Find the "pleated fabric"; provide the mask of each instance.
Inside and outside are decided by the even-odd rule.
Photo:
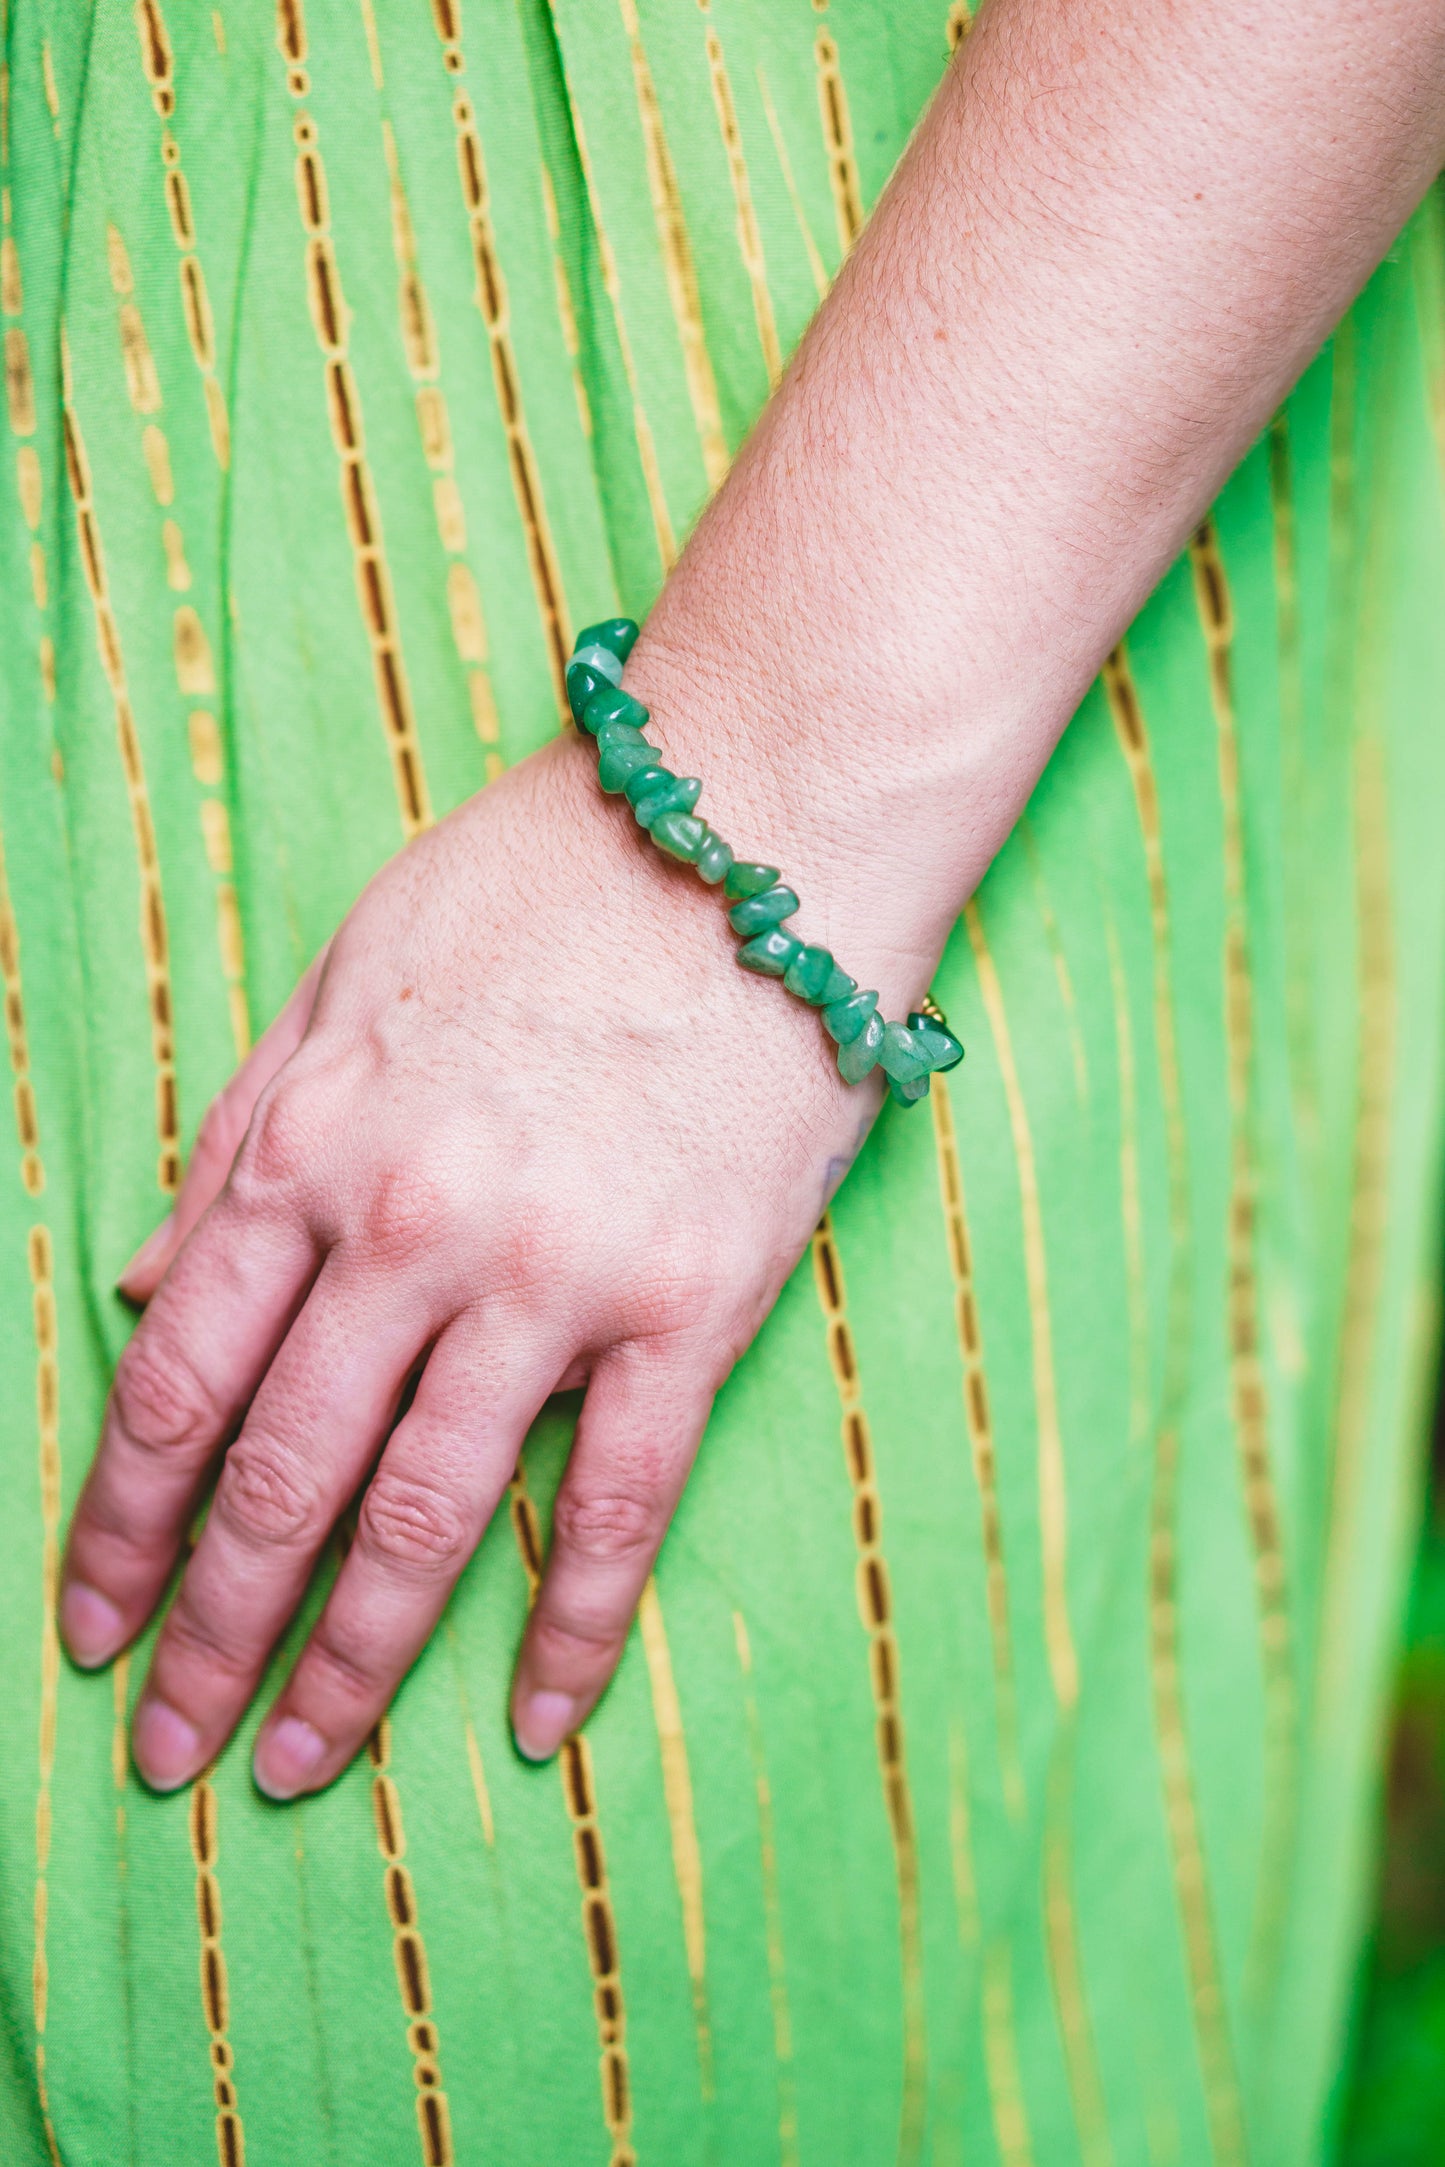
[[[276,1809],[248,1781],[253,1722],[187,1794],[153,1799],[128,1772],[125,1723],[146,1654],[91,1678],[64,1663],[54,1625],[58,1549],[128,1324],[113,1274],[162,1213],[202,1110],[381,860],[560,726],[560,670],[575,625],[621,607],[641,616],[860,226],[968,20],[945,0],[280,0],[280,6],[9,0],[0,124],[0,288],[6,396],[0,476],[0,935],[15,1128],[1,1165],[0,2158],[29,2167],[377,2166],[948,2167],[1295,2167],[1323,2154],[1369,1869],[1379,1744],[1433,1338],[1445,893],[1439,824],[1445,764],[1445,224],[1428,203],[1111,659],[952,942],[935,985],[970,1055],[917,1112],[889,1109],[755,1346],[728,1383],[615,1687],[558,1767],[524,1767],[507,1742],[505,1690],[576,1408],[550,1409],[445,1621],[362,1761],[323,1797]]]

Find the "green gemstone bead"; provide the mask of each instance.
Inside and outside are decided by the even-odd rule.
[[[740,967],[759,974],[782,979],[801,950],[801,943],[775,926],[749,940],[737,951],[736,960]]]
[[[621,661],[611,649],[596,643],[576,647],[568,667],[569,673],[573,668],[588,667],[601,679],[614,685],[620,685],[623,666]]]
[[[964,1059],[964,1048],[951,1032],[925,1016],[920,1025],[913,1027],[913,1034],[922,1053],[928,1060],[930,1071],[946,1072],[957,1066]]]
[[[588,701],[580,719],[584,728],[598,736],[606,723],[623,723],[640,730],[649,719],[649,712],[643,704],[619,686],[605,683]]]
[[[639,635],[639,626],[630,619],[619,617],[597,622],[584,628],[577,637],[574,653],[588,646],[599,645],[611,651],[620,663],[626,662]]]
[[[925,1054],[921,1050],[916,1036],[905,1023],[892,1022],[885,1024],[880,1052],[881,1063],[889,1077],[901,1083],[913,1081],[928,1074],[930,1065]]]
[[[773,886],[779,879],[778,868],[752,862],[738,861],[733,864],[726,878],[725,893],[729,899],[738,900],[754,896]]]
[[[675,811],[661,814],[651,827],[652,840],[674,857],[687,862],[695,861],[703,845],[708,831],[705,822],[690,813]]]
[[[734,930],[741,935],[750,936],[774,926],[798,911],[799,900],[795,892],[781,883],[734,904],[728,915]]]
[[[837,1059],[840,1073],[849,1084],[860,1082],[878,1064],[884,1029],[882,1019],[875,1013],[869,1016],[861,1032],[849,1042],[840,1045]]]
[[[567,666],[566,685],[568,700],[574,719],[580,720],[590,701],[609,682],[603,675],[585,663],[574,661]]]
[[[845,1000],[856,990],[857,982],[835,962],[829,977],[814,1003],[821,1008],[835,1005]]]
[[[665,783],[655,785],[633,796],[631,780],[628,786],[628,793],[640,825],[650,830],[660,816],[670,812],[692,813],[703,787],[699,778],[679,778],[668,774]]]
[[[786,990],[816,1006],[821,994],[835,968],[833,956],[826,948],[811,945],[802,947],[785,975]]]
[[[889,1079],[889,1093],[895,1102],[905,1105],[914,1104],[928,1095],[930,1088],[930,1078],[925,1076],[908,1081],[900,1081],[894,1078]]]
[[[877,1010],[878,996],[877,991],[863,990],[854,993],[839,1003],[831,1005],[824,1010],[822,1020],[830,1035],[841,1045],[851,1044],[860,1037]]]
[[[635,808],[640,800],[654,791],[661,789],[675,779],[669,770],[662,766],[654,754],[651,764],[636,769],[628,776],[624,785],[624,793],[631,805]]]
[[[714,886],[724,879],[734,863],[732,849],[714,830],[710,830],[696,861],[697,869],[702,879],[707,883]]]
[[[656,748],[651,747],[640,728],[617,722],[607,722],[597,736],[597,745],[599,753],[608,747],[624,745],[643,746],[655,752]]]
[[[598,775],[602,789],[612,795],[622,791],[629,776],[643,768],[658,766],[656,749],[644,743],[637,745],[608,746],[602,753],[599,760]]]

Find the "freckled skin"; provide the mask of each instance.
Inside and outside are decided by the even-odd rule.
[[[599,794],[595,751],[570,732],[419,838],[378,876],[204,1122],[173,1216],[131,1263],[121,1287],[148,1309],[123,1360],[66,1558],[61,1626],[78,1661],[104,1663],[141,1630],[168,1583],[201,1494],[225,1454],[215,1500],[157,1645],[132,1738],[141,1773],[168,1789],[205,1767],[238,1721],[334,1522],[360,1496],[356,1538],[322,1615],[259,1735],[257,1778],[278,1797],[329,1782],[359,1747],[432,1627],[506,1485],[529,1421],[554,1389],[588,1389],[514,1686],[513,1719],[524,1751],[549,1754],[604,1690],[720,1382],[757,1331],[879,1108],[879,1074],[850,1090],[815,1012],[735,965],[723,894],[653,849],[622,800]],[[799,896],[798,939],[827,947],[893,1017],[918,1005],[956,915],[1008,833],[1094,673],[1445,159],[1445,13],[1434,0],[1220,0],[1205,11],[1162,0],[996,0],[982,12],[792,366],[668,581],[626,671],[672,773],[705,778],[699,809],[746,863],[766,857]]]

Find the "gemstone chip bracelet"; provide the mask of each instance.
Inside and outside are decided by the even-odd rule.
[[[703,881],[724,891],[731,927],[742,939],[735,959],[743,969],[780,980],[788,991],[821,1011],[824,1026],[837,1045],[838,1067],[846,1082],[857,1083],[881,1066],[894,1100],[909,1105],[928,1095],[932,1073],[950,1070],[963,1059],[964,1050],[931,997],[904,1022],[887,1022],[878,1014],[878,993],[860,989],[823,946],[806,944],[784,927],[800,908],[799,897],[771,865],[737,860],[730,846],[695,811],[703,783],[671,772],[643,733],[650,712],[621,686],[622,671],[640,630],[630,619],[614,618],[590,626],[580,633],[566,671],[566,690],[578,727],[597,741],[601,788],[611,794],[625,794],[638,822],[661,850],[695,867]]]

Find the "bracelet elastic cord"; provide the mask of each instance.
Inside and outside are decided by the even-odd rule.
[[[908,1105],[928,1095],[931,1074],[952,1069],[965,1053],[931,998],[903,1022],[886,1022],[878,1013],[878,993],[860,989],[823,946],[806,944],[785,928],[800,906],[797,894],[781,881],[777,867],[737,860],[730,846],[696,812],[701,780],[673,775],[644,733],[649,711],[620,685],[624,665],[639,634],[636,622],[619,617],[589,626],[579,636],[565,676],[569,702],[580,728],[596,740],[602,790],[626,796],[638,821],[659,848],[694,867],[706,884],[723,889],[732,928],[742,939],[735,959],[744,970],[780,979],[789,992],[821,1011],[823,1024],[837,1046],[838,1068],[847,1082],[857,1083],[881,1065],[894,1099]]]

